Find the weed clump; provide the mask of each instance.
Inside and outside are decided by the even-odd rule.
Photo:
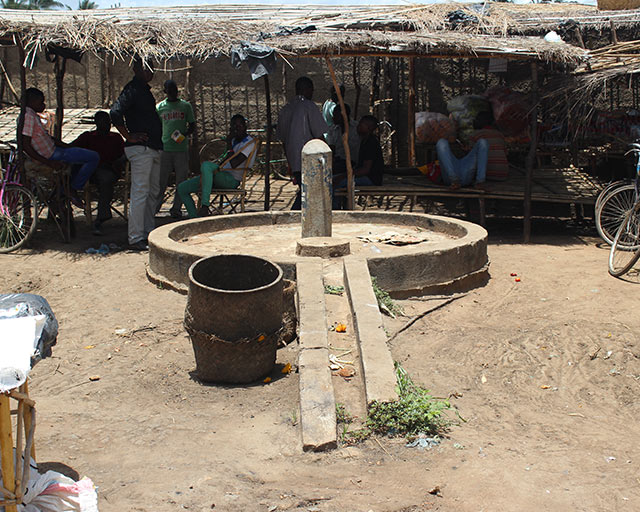
[[[395,318],[396,315],[403,315],[403,309],[394,302],[387,291],[386,291],[378,286],[376,277],[372,277],[372,285],[373,289],[379,308],[383,313]]]
[[[365,440],[373,435],[400,436],[412,437],[421,434],[433,436],[444,434],[451,422],[444,413],[451,408],[449,401],[434,398],[429,391],[415,384],[402,366],[396,361],[395,365],[398,399],[390,402],[375,402],[370,405],[366,423],[362,428],[350,431],[346,426],[354,420],[346,411],[338,412],[338,422],[343,424],[341,436],[343,443],[355,443]],[[339,421],[346,416],[349,416],[350,421]]]

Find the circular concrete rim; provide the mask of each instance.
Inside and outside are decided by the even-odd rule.
[[[407,250],[404,254],[401,250],[392,255],[345,256],[349,258],[358,257],[366,259],[372,276],[377,277],[379,286],[391,292],[419,291],[437,285],[462,279],[469,275],[484,271],[488,268],[487,243],[487,231],[480,226],[467,221],[435,215],[414,213],[370,211],[333,211],[333,223],[378,223],[382,225],[403,225],[420,226],[439,232],[447,232],[459,237],[450,239],[424,251]],[[146,272],[152,281],[183,293],[187,291],[189,282],[188,271],[192,263],[201,258],[219,254],[183,244],[180,240],[204,232],[213,232],[245,227],[300,224],[300,212],[277,211],[218,216],[194,219],[164,225],[152,231],[149,237],[149,264]],[[288,257],[268,257],[267,259],[281,267],[285,278],[295,279],[295,263],[309,258],[292,254]]]
[[[200,288],[213,291],[222,294],[245,294],[262,290],[269,288],[283,279],[283,270],[279,265],[267,259],[249,254],[231,253],[233,254],[217,254],[203,257],[192,263],[188,271],[189,281]],[[235,290],[216,288],[206,285],[198,281],[193,278],[193,269],[201,262],[207,259],[217,257],[220,256],[230,257],[237,256],[241,256],[263,261],[273,266],[277,271],[277,277],[265,285],[249,289]]]

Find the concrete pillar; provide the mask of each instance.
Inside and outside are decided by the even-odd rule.
[[[332,233],[331,215],[332,211],[332,154],[330,148],[323,140],[313,139],[306,143],[302,150],[301,216],[302,224],[302,238],[315,237],[330,237]]]

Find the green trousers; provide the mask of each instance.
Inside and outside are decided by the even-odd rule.
[[[210,161],[206,161],[201,164],[201,175],[184,181],[179,184],[177,188],[178,194],[186,208],[190,218],[195,218],[197,215],[196,207],[191,194],[200,192],[200,204],[209,206],[212,187],[223,189],[237,189],[240,183],[227,171],[221,171],[218,165]]]

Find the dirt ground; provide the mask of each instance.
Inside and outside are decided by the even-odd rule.
[[[1,257],[0,291],[38,293],[48,298],[61,326],[53,357],[41,361],[31,373],[31,396],[37,401],[37,459],[90,477],[99,488],[100,511],[321,511],[587,511],[640,510],[640,425],[640,341],[638,278],[622,281],[607,276],[607,251],[597,245],[596,239],[556,224],[534,231],[534,244],[521,245],[519,223],[490,231],[491,278],[487,285],[424,317],[392,342],[392,352],[419,384],[452,401],[464,421],[457,420],[440,446],[428,451],[405,447],[404,440],[383,438],[321,454],[302,453],[298,420],[298,376],[274,371],[272,383],[234,387],[204,386],[191,376],[195,366],[190,343],[181,325],[186,297],[151,284],[145,277],[146,254],[117,252],[104,256],[85,254],[86,249],[107,241],[125,245],[124,223],[115,220],[101,240],[90,235],[83,224],[74,243],[64,246],[44,223],[30,248]],[[427,300],[401,301],[409,318],[432,306]],[[278,363],[296,363],[296,343],[278,351]],[[410,318],[388,320],[388,332],[394,332]],[[341,383],[341,396],[349,396],[348,383]]]

